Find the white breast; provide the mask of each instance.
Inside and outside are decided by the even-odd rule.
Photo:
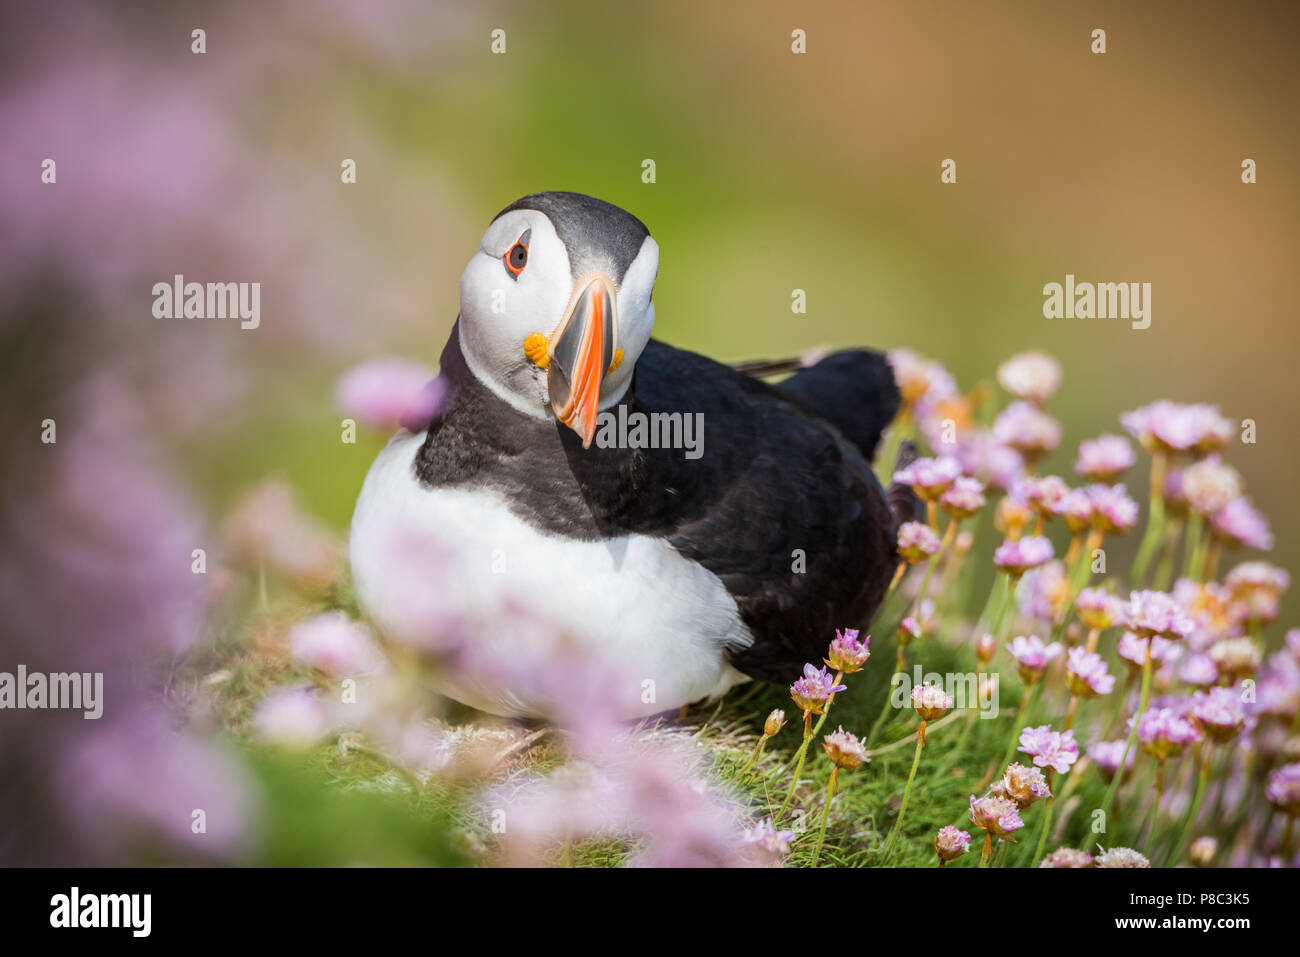
[[[416,480],[412,462],[426,435],[399,432],[380,454],[366,478],[353,519],[350,550],[355,592],[362,611],[381,631],[408,643],[423,644],[432,638],[412,632],[429,627],[426,615],[415,619],[398,587],[403,569],[393,568],[392,534],[420,537],[455,550],[456,559],[440,566],[440,579],[426,585],[444,603],[475,623],[471,639],[478,650],[510,656],[527,636],[511,628],[493,627],[494,612],[508,600],[526,607],[531,618],[568,635],[581,653],[605,658],[629,679],[618,698],[627,703],[625,718],[642,717],[716,695],[747,679],[724,660],[725,648],[749,646],[753,638],[739,617],[735,603],[716,574],[684,558],[663,540],[635,534],[600,542],[584,542],[542,532],[516,516],[500,498],[488,491],[425,488]],[[503,715],[531,715],[543,710],[526,689],[488,686],[447,676],[440,691],[479,709]]]

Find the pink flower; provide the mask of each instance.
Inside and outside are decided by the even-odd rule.
[[[1209,655],[1217,671],[1226,678],[1237,679],[1252,676],[1259,669],[1261,662],[1261,652],[1250,637],[1222,638],[1210,647]]]
[[[858,640],[859,631],[855,629],[845,629],[842,633],[837,629],[835,638],[830,644],[828,657],[824,659],[827,665],[834,670],[846,674],[857,673],[870,656],[869,648],[870,634],[862,641]]]
[[[1111,486],[1096,484],[1087,487],[1086,491],[1092,508],[1092,527],[1101,532],[1124,534],[1131,530],[1136,523],[1138,516],[1138,505],[1127,493],[1123,485]]]
[[[1093,866],[1093,860],[1090,854],[1085,851],[1066,847],[1062,847],[1046,856],[1040,864],[1040,868],[1066,869],[1071,868],[1088,868]]]
[[[818,669],[813,664],[805,664],[802,677],[794,682],[791,687],[791,697],[802,710],[821,715],[827,702],[833,694],[846,690],[846,686],[835,684],[833,677],[825,667]]]
[[[827,755],[837,768],[850,770],[859,766],[868,759],[864,746],[855,735],[845,731],[841,726],[837,731],[823,737],[823,746]]]
[[[952,516],[957,519],[964,519],[974,516],[985,505],[984,485],[977,479],[961,476],[954,480],[953,485],[940,496],[940,504]]]
[[[1269,777],[1265,792],[1268,800],[1281,811],[1291,817],[1300,817],[1300,762],[1285,765],[1272,772]]]
[[[1191,716],[1192,720],[1205,736],[1218,743],[1230,741],[1245,727],[1246,717],[1240,692],[1232,688],[1216,687],[1206,692],[1198,692],[1194,695]]]
[[[1024,729],[1021,733],[1019,750],[1032,758],[1034,764],[1040,767],[1051,767],[1059,773],[1066,773],[1079,756],[1078,747],[1074,739],[1073,731],[1054,732],[1048,724],[1037,727]]]
[[[1024,826],[1016,804],[1008,798],[991,795],[978,799],[972,794],[969,799],[972,824],[996,837],[1006,838]]]
[[[1073,489],[1066,493],[1053,507],[1054,514],[1061,516],[1069,532],[1076,534],[1091,527],[1093,523],[1094,511],[1093,500],[1085,489]]]
[[[929,403],[956,395],[956,383],[941,363],[926,358],[909,349],[900,348],[889,351],[887,358],[905,404],[914,407],[926,399]]]
[[[1016,659],[1021,680],[1028,685],[1036,683],[1041,677],[1050,662],[1061,654],[1062,646],[1058,641],[1046,646],[1037,635],[1029,636],[1016,636],[1007,647],[1012,656]]]
[[[1136,463],[1136,456],[1130,443],[1120,435],[1106,434],[1095,439],[1083,441],[1080,445],[1074,467],[1075,472],[1088,479],[1098,482],[1111,483]]]
[[[1013,356],[1002,363],[997,369],[996,376],[1000,385],[1016,398],[1030,401],[1036,404],[1041,404],[1055,393],[1061,383],[1061,366],[1055,358],[1043,352],[1031,351]]]
[[[1118,847],[1108,850],[1104,850],[1095,859],[1094,866],[1100,868],[1149,868],[1150,864],[1148,859],[1139,852],[1130,848]]]
[[[401,358],[389,357],[370,360],[353,368],[340,379],[336,388],[336,402],[342,411],[367,427],[378,429],[406,428],[412,431],[420,431],[436,416],[447,399],[448,387],[446,379],[435,378],[431,370],[421,363]]]
[[[911,691],[911,701],[919,717],[924,721],[930,721],[938,719],[954,707],[954,697],[945,693],[942,688],[936,685],[918,685]]]
[[[341,549],[333,534],[321,523],[301,510],[291,487],[283,480],[273,479],[262,483],[239,499],[222,527],[222,537],[235,557],[253,567],[266,566],[304,583],[325,584],[334,578],[341,560]]]
[[[1290,580],[1289,573],[1284,569],[1264,561],[1247,561],[1236,566],[1225,576],[1224,583],[1231,592],[1238,595],[1254,591],[1262,591],[1279,597],[1289,588]]]
[[[1138,739],[1148,754],[1160,761],[1180,755],[1187,745],[1201,740],[1202,734],[1189,719],[1177,713],[1172,707],[1150,708],[1141,717],[1137,727]]]
[[[1020,480],[1013,489],[1014,494],[1026,503],[1041,517],[1048,518],[1053,515],[1056,507],[1070,490],[1068,485],[1060,477],[1053,475],[1027,477]]]
[[[1120,416],[1123,427],[1148,451],[1178,452],[1182,451],[1207,452],[1223,446],[1232,435],[1231,423],[1220,415],[1217,407],[1205,405],[1181,405],[1163,399]]]
[[[927,500],[937,500],[955,481],[961,474],[961,467],[954,458],[946,456],[935,458],[918,458],[904,468],[894,473],[893,481],[911,487],[920,498]]]
[[[1058,560],[1054,560],[1027,572],[1017,593],[1022,614],[1046,622],[1054,621],[1063,610],[1068,597],[1069,584],[1064,563]]]
[[[1131,592],[1129,601],[1124,610],[1124,624],[1141,638],[1158,635],[1169,640],[1179,640],[1190,634],[1195,627],[1195,623],[1186,613],[1182,606],[1169,593],[1147,590]]]
[[[317,743],[329,733],[332,726],[325,707],[314,689],[309,686],[296,686],[276,693],[262,702],[254,717],[254,726],[259,736],[268,742],[289,747],[305,748]]]
[[[1087,652],[1082,646],[1070,649],[1067,662],[1067,682],[1072,694],[1089,698],[1108,694],[1113,690],[1115,678],[1109,674],[1104,660],[1097,653]]]
[[[904,522],[899,528],[897,546],[899,556],[910,563],[915,564],[925,561],[938,552],[941,543],[938,537],[928,525],[922,522]]]
[[[1054,554],[1050,540],[1042,536],[1026,536],[1019,539],[1004,541],[997,549],[994,556],[995,565],[1015,576],[1019,576],[1029,569],[1050,561]]]
[[[1213,454],[1185,468],[1182,473],[1182,492],[1189,508],[1200,515],[1210,517],[1217,513],[1231,501],[1239,497],[1242,490],[1241,478],[1237,470],[1224,462],[1218,454]]]
[[[1219,678],[1218,671],[1211,656],[1204,654],[1191,654],[1182,662],[1178,673],[1180,680],[1189,685],[1200,687],[1207,687],[1215,684]]]
[[[1090,629],[1106,630],[1115,625],[1122,615],[1124,602],[1116,596],[1102,588],[1090,587],[1081,590],[1075,602],[1076,611],[1081,622]]]
[[[1032,403],[1017,401],[1007,406],[997,417],[993,426],[993,435],[999,442],[1016,450],[1030,460],[1036,459],[1056,448],[1061,441],[1062,431],[1060,424]]]
[[[1140,668],[1144,665],[1148,640],[1132,632],[1126,631],[1121,637],[1117,646],[1118,655],[1136,668]],[[1173,643],[1156,635],[1151,648],[1151,656],[1153,663],[1159,664],[1169,660],[1176,650]]]
[[[741,836],[742,843],[750,847],[763,858],[762,863],[770,865],[779,864],[790,852],[790,843],[795,837],[794,830],[776,830],[770,817],[763,821],[743,830]]]
[[[289,636],[292,657],[298,662],[317,669],[332,677],[356,676],[380,670],[384,664],[384,659],[374,641],[369,628],[348,618],[344,612],[337,611],[319,615],[296,624],[290,629]]]
[[[1012,762],[1007,768],[1002,779],[994,784],[991,793],[1014,800],[1020,810],[1024,810],[1037,800],[1053,796],[1042,771],[1037,768]]]
[[[1212,516],[1211,527],[1215,534],[1229,544],[1237,547],[1269,550],[1273,547],[1274,539],[1266,518],[1252,506],[1248,499],[1243,496],[1232,500]]]
[[[993,488],[1008,489],[1023,476],[1025,468],[1024,459],[1020,453],[996,440],[990,431],[976,429],[958,437],[958,442],[953,453],[960,463],[964,472],[984,482]]]
[[[1106,742],[1097,742],[1089,746],[1087,752],[1088,756],[1094,763],[1105,780],[1109,783],[1118,769],[1121,758],[1124,756],[1127,745],[1127,741],[1123,739]],[[1125,761],[1125,774],[1132,768],[1136,753],[1136,749],[1129,749]]]
[[[939,830],[935,838],[935,848],[941,860],[945,862],[949,862],[966,853],[969,847],[971,838],[969,833],[952,825],[946,825]]]

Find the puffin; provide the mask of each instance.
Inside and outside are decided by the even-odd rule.
[[[788,684],[808,662],[820,663],[837,628],[867,625],[883,599],[896,564],[896,529],[916,508],[905,488],[883,488],[870,467],[882,434],[899,409],[900,393],[884,355],[866,348],[835,352],[807,366],[798,361],[731,366],[652,338],[660,249],[641,220],[620,207],[584,194],[553,191],[526,195],[496,214],[460,278],[458,316],[441,355],[439,377],[447,383],[441,406],[426,428],[399,430],[374,460],[360,491],[351,525],[349,555],[357,606],[380,632],[418,642],[428,619],[406,618],[391,535],[452,543],[475,560],[458,562],[429,586],[484,620],[503,593],[515,596],[574,648],[632,677],[615,706],[629,720],[677,710],[753,680]],[[513,718],[543,718],[554,704],[526,683],[512,687],[508,678],[463,675],[441,668],[436,691],[481,711]],[[608,430],[613,441],[599,441],[598,429],[637,417],[685,416],[700,424],[693,451]],[[529,636],[487,623],[471,639],[484,655],[512,656]],[[796,372],[774,384],[772,371]]]

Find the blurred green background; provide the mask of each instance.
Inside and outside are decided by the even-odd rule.
[[[163,244],[137,255],[130,294],[118,299],[134,333],[186,355],[218,351],[241,376],[237,398],[178,433],[178,461],[219,510],[264,475],[281,472],[300,489],[307,507],[342,529],[380,437],[342,445],[331,390],[339,372],[368,357],[395,352],[435,363],[456,314],[458,276],[494,213],[522,194],[543,189],[583,190],[623,206],[645,220],[663,250],[656,300],[659,338],[727,361],[792,354],[812,346],[908,346],[943,360],[967,389],[1015,351],[1042,347],[1063,359],[1067,380],[1049,409],[1065,423],[1067,441],[1045,467],[1067,471],[1079,439],[1118,428],[1118,413],[1158,397],[1217,402],[1232,419],[1258,422],[1258,444],[1232,446],[1231,458],[1279,536],[1275,559],[1293,566],[1300,552],[1292,539],[1297,333],[1291,284],[1299,259],[1294,5],[1178,3],[758,3],[284,3],[94,5],[92,16],[42,19],[32,44],[6,40],[11,79],[36,62],[85,72],[70,118],[118,109],[142,116],[172,96],[196,131],[155,131],[178,147],[170,168],[204,165]],[[159,330],[139,289],[181,270],[202,279],[258,279],[264,284],[262,329],[184,323]],[[1117,320],[1045,320],[1041,287],[1070,273],[1082,280],[1152,282],[1153,325],[1140,332]],[[80,148],[134,149],[129,130],[87,141]],[[189,31],[207,29],[207,54],[191,54]],[[339,182],[342,158],[357,160],[358,183]],[[1240,162],[1257,161],[1258,184],[1241,184]],[[807,314],[791,314],[792,289],[807,290]],[[939,182],[944,158],[957,161],[957,184]],[[1106,29],[1107,53],[1091,53],[1092,29]],[[793,29],[806,30],[807,54],[791,53]],[[491,53],[492,30],[505,30],[506,53]],[[656,161],[657,182],[642,183],[642,160]],[[77,201],[71,168],[63,202]]]

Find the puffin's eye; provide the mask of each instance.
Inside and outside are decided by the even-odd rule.
[[[528,246],[531,230],[527,230],[505,254],[504,261],[507,269],[512,276],[517,278],[527,264],[528,258]]]

